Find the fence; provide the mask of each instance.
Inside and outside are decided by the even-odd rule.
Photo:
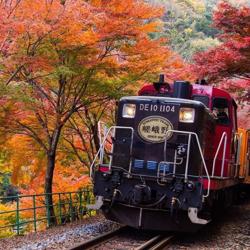
[[[58,224],[62,224],[80,219],[87,215],[92,215],[94,211],[88,211],[85,206],[93,201],[93,197],[91,189],[87,188],[77,192],[64,192],[48,194],[21,195],[4,197],[0,197],[0,232],[5,230],[5,234],[2,237],[14,234],[20,235],[28,231],[35,231],[51,226],[53,220]],[[53,205],[48,205],[48,198],[51,194],[53,198]],[[50,215],[50,206],[53,206],[55,214],[54,216]]]

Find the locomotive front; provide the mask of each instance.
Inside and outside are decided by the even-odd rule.
[[[100,161],[96,166],[94,173],[94,193],[97,200],[94,208],[101,207],[106,217],[110,219],[133,227],[154,230],[189,231],[195,231],[209,221],[200,213],[204,207],[204,198],[208,195],[209,189],[205,189],[202,176],[207,176],[209,182],[209,177],[203,155],[212,133],[213,121],[206,107],[203,103],[189,99],[191,85],[186,82],[176,82],[173,87],[173,93],[165,96],[145,96],[123,97],[119,103],[117,117],[117,124],[111,128],[105,137],[100,149]],[[111,140],[110,152],[104,147],[105,141]]]

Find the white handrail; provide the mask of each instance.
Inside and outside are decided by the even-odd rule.
[[[189,135],[188,140],[187,157],[185,171],[185,180],[189,179],[188,178],[188,173],[190,152],[191,136],[195,136],[199,150],[203,164],[206,174],[208,181],[208,185],[207,194],[202,196],[204,197],[208,197],[209,196],[210,188],[210,177],[207,168],[202,151],[200,144],[199,139],[197,134],[193,132],[174,130],[168,130],[166,136],[167,139],[168,132],[169,133],[180,133]],[[90,177],[92,177],[93,172],[93,168],[98,156],[100,155],[100,164],[102,164],[103,163],[104,147],[108,136],[112,130],[116,131],[116,129],[128,129],[132,132],[131,136],[130,153],[132,153],[133,142],[134,134],[134,130],[132,127],[118,126],[113,126],[111,127],[110,127],[105,135],[98,151],[90,167]],[[130,163],[129,170],[129,174],[131,174],[131,167],[132,169],[131,162]],[[166,138],[164,148],[166,147],[167,140]],[[109,171],[111,167],[109,163]],[[112,157],[111,155],[110,162]]]
[[[196,139],[200,154],[203,164],[206,174],[208,181],[208,185],[207,194],[202,196],[204,197],[204,198],[209,196],[210,190],[210,186],[211,182],[210,178],[205,161],[200,144],[199,139],[197,134],[193,132],[184,131],[174,130],[168,130],[166,134],[166,138],[168,138],[168,133],[175,133],[188,134],[189,136],[188,140],[188,144],[192,143],[191,142],[191,136],[194,135]],[[186,162],[187,161],[189,163],[190,145],[188,145],[187,158]],[[188,164],[186,164],[185,173],[185,179],[187,179],[188,173]],[[167,143],[167,139],[165,139],[165,144]]]
[[[90,166],[90,176],[92,179],[93,169],[93,168],[97,159],[99,156],[100,155],[99,163],[101,164],[103,163],[104,151],[104,147],[109,134],[113,129],[116,130],[117,128],[120,129],[128,129],[132,131],[131,142],[131,146],[130,150],[132,150],[133,138],[134,133],[134,129],[132,127],[118,126],[111,126],[108,130],[104,137],[102,142],[97,153],[96,154],[93,160],[91,165]],[[109,165],[109,169],[110,171],[110,167]]]
[[[221,177],[223,177],[224,171],[225,155],[226,151],[227,139],[227,133],[225,132],[224,131],[222,135],[218,146],[217,149],[213,162],[212,173],[212,177],[216,177],[214,175],[215,170],[215,166],[216,162],[221,146],[223,142],[224,139],[223,155],[221,169]]]
[[[238,140],[237,151],[237,155],[236,164],[240,164],[240,159],[241,151],[242,137],[242,133],[238,133],[237,136],[238,134]]]
[[[241,150],[242,146],[241,148],[242,140],[242,133],[237,133],[236,136],[238,136],[238,140],[237,151],[236,166],[235,171],[235,177],[236,177],[238,172],[238,168],[240,165],[240,160]]]
[[[159,162],[158,166],[157,175],[158,179],[159,178],[161,174],[160,167],[163,164],[170,164],[174,165],[173,170],[173,176],[175,176],[176,169],[176,165],[181,165],[183,162],[183,158],[177,158],[177,150],[175,150],[174,162],[173,160],[173,162],[165,161],[166,160]],[[163,178],[165,175],[165,167],[164,169]],[[177,159],[179,160],[177,163]]]
[[[191,134],[189,134],[188,137],[188,143],[187,154],[188,156],[186,160],[185,173],[185,180],[186,182],[188,178],[188,174],[189,160],[190,150],[191,138]]]

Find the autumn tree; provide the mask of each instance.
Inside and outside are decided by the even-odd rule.
[[[225,1],[219,4],[217,9],[214,13],[213,18],[213,25],[222,32],[219,37],[221,41],[221,45],[202,53],[195,55],[195,70],[200,78],[207,78],[208,82],[216,84],[220,87],[229,91],[238,99],[239,107],[239,125],[248,128],[250,120],[246,118],[250,115],[249,103],[250,99],[250,70],[249,72],[250,64],[250,9],[248,6],[244,5],[235,6]]]
[[[250,8],[247,6],[235,7],[227,2],[223,2],[219,4],[213,16],[214,26],[223,32],[220,37],[222,44],[213,49],[207,51],[196,55],[195,58],[197,69],[201,77],[207,77],[211,81],[217,81],[226,78],[231,78],[233,77],[250,81],[250,75],[249,71],[250,63],[249,57],[250,53]]]
[[[160,40],[152,40],[148,39],[148,33],[156,31],[158,23],[153,20],[161,15],[161,9],[151,6],[143,1],[130,0],[126,1],[116,1],[94,0],[90,1],[74,0],[61,1],[31,0],[22,0],[10,1],[0,1],[0,60],[1,66],[0,79],[8,85],[8,101],[12,101],[14,109],[11,118],[7,120],[5,128],[9,133],[23,135],[32,138],[46,155],[47,162],[44,191],[48,194],[52,193],[52,186],[58,146],[61,142],[65,127],[76,113],[85,112],[93,103],[103,103],[113,98],[113,93],[121,92],[127,83],[147,76],[161,70],[161,65],[169,55],[168,49],[164,48]],[[54,215],[52,205],[52,196],[48,195],[48,201],[51,209],[50,214]]]

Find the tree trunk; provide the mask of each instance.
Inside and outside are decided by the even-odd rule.
[[[56,152],[59,139],[61,131],[61,127],[59,127],[55,129],[55,130],[52,137],[50,148],[47,153],[47,166],[45,180],[45,188],[44,188],[46,196],[47,215],[48,221],[48,226],[55,225],[57,223],[53,206],[53,197],[52,193],[53,177],[55,167],[56,157]]]
[[[93,126],[92,124],[92,129],[94,144],[95,144],[96,152],[99,150],[100,144],[101,143],[99,139],[98,132],[98,125],[96,122]]]
[[[56,155],[55,153],[51,153],[47,155],[47,166],[45,180],[45,188],[47,212],[48,224],[48,226],[55,225],[56,223],[56,219],[53,206],[52,186],[53,182],[53,176],[55,165],[55,161]]]

